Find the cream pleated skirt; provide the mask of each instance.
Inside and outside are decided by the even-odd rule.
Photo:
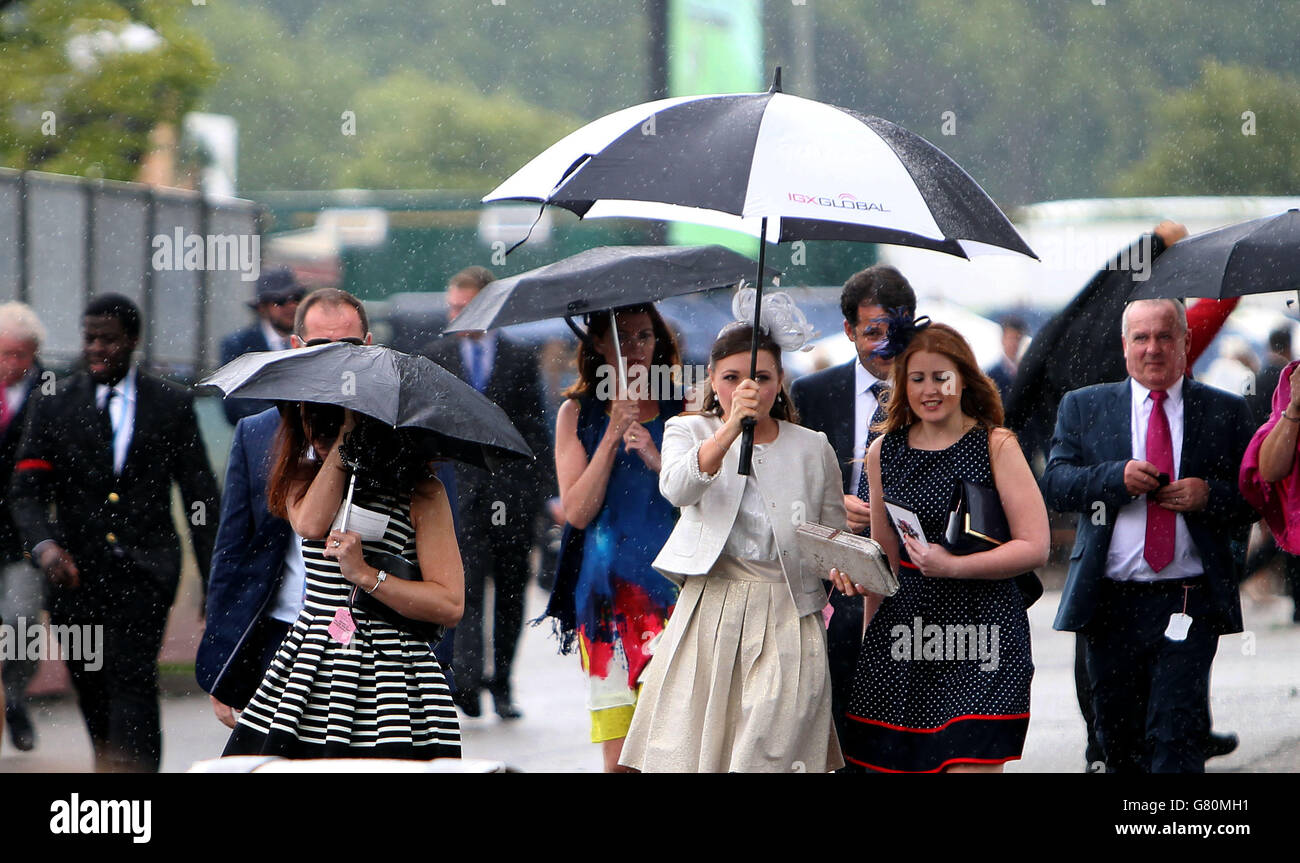
[[[622,751],[620,763],[647,772],[825,772],[844,766],[833,725],[824,625],[820,614],[798,615],[779,563],[743,560],[723,554],[708,575],[688,578],[656,651],[645,672],[643,689]]]

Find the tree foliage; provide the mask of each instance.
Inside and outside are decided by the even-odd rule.
[[[149,133],[160,123],[175,123],[197,104],[202,88],[211,80],[214,66],[205,42],[177,24],[174,4],[144,0],[117,3],[110,0],[31,0],[7,4],[0,13],[0,140],[0,165],[122,180],[133,179],[148,148]]]

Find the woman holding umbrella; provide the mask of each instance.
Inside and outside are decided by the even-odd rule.
[[[306,603],[231,736],[223,755],[270,754],[292,757],[377,757],[423,759],[460,756],[460,732],[449,688],[426,640],[357,605],[359,592],[408,619],[454,627],[463,612],[463,574],[447,498],[412,430],[393,428],[369,417],[328,405],[298,403],[282,406],[278,445],[269,483],[268,505],[272,513],[288,519],[301,540],[306,572]],[[419,578],[406,581],[366,562],[379,551],[416,564]]]
[[[773,319],[778,293],[764,302],[755,379],[749,377],[752,324],[737,321],[725,327],[710,350],[709,389],[702,413],[674,418],[665,429],[660,490],[683,514],[653,565],[684,583],[679,601],[649,668],[641,698],[621,756],[622,763],[644,772],[825,772],[843,765],[833,726],[822,610],[827,600],[821,573],[810,572],[801,562],[794,530],[804,520],[845,528],[841,472],[826,435],[799,426],[782,376],[781,350],[802,347],[808,332]],[[755,419],[752,473],[738,474],[742,421]]]
[[[680,368],[679,351],[674,337],[652,304],[616,309],[612,330],[610,313],[593,314],[577,355],[578,380],[567,391],[556,424],[556,471],[566,523],[554,590],[545,616],[553,616],[565,653],[577,642],[588,679],[592,742],[601,743],[606,772],[619,772],[618,758],[637,700],[638,680],[649,658],[648,643],[662,631],[676,598],[676,587],[652,568],[651,561],[670,533],[674,519],[674,508],[657,493],[664,422],[681,412],[683,403],[671,393],[646,392],[640,382],[664,383],[666,370]],[[621,394],[617,387],[619,347],[633,386]]]

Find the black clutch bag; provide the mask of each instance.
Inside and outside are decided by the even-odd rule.
[[[349,607],[371,617],[382,619],[392,626],[428,643],[432,651],[446,634],[446,627],[430,622],[407,618],[355,585],[349,595]],[[371,551],[363,553],[363,558],[368,565],[387,572],[390,577],[411,581],[422,581],[419,565],[390,552]]]
[[[999,494],[996,489],[958,478],[955,483],[953,499],[943,544],[946,549],[957,556],[990,550],[1010,540],[1011,534]],[[1029,572],[1015,576],[1013,580],[1020,593],[1025,608],[1032,606],[1043,594],[1043,585],[1035,573]]]

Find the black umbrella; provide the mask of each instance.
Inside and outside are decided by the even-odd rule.
[[[580,337],[584,337],[571,320],[574,315],[657,301],[670,297],[737,284],[756,265],[752,259],[719,245],[703,246],[613,246],[590,249],[548,265],[521,274],[494,281],[480,291],[444,333],[477,331],[562,316]],[[621,378],[622,374],[621,350],[615,329],[615,346]],[[767,276],[780,272],[766,267]]]
[[[1147,281],[1136,286],[1128,298],[1197,297],[1220,298],[1300,289],[1300,210],[1291,209],[1279,214],[1236,224],[1188,238],[1178,243],[1161,257]]]
[[[491,470],[506,460],[532,457],[532,452],[503,411],[486,397],[432,361],[379,346],[355,346],[341,341],[314,347],[283,351],[245,353],[198,383],[219,389],[224,395],[282,401],[297,401],[336,405],[366,415],[394,427],[425,430],[431,456],[452,459]]]
[[[584,218],[629,217],[683,221],[742,230],[770,242],[837,239],[916,246],[963,257],[992,248],[1034,256],[1006,217],[969,175],[930,142],[883,119],[781,93],[779,67],[768,93],[680,97],[633,106],[587,124],[537,156],[482,200],[523,200],[564,207]],[[756,365],[766,243],[760,242],[751,373]],[[747,422],[741,450],[741,474],[749,473],[753,422]]]

